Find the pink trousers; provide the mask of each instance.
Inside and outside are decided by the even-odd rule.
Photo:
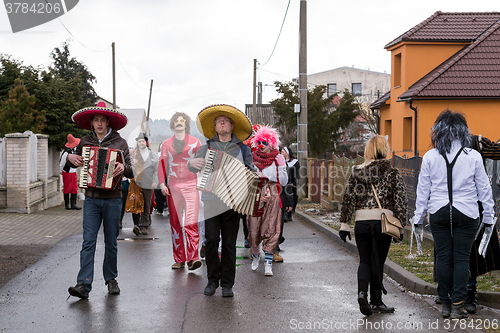
[[[199,241],[198,222],[199,206],[200,202],[198,189],[189,186],[188,188],[181,186],[169,187],[170,194],[167,198],[167,205],[169,210],[172,235],[173,254],[175,262],[187,262],[199,259],[198,251]],[[184,231],[181,223],[183,209],[184,211]]]

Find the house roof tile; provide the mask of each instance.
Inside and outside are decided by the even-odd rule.
[[[370,109],[377,109],[379,108],[386,103],[386,102],[390,97],[390,91],[389,91],[383,95],[375,101],[370,105]]]
[[[472,43],[456,53],[415,83],[404,93],[398,97],[398,100],[411,99],[476,98],[500,98],[500,15],[496,22],[483,31]]]
[[[416,42],[420,41],[431,42],[471,42],[475,40],[486,30],[494,24],[500,19],[500,12],[481,12],[458,13],[445,13],[438,11],[427,19],[393,40],[385,46],[386,50],[402,42]]]

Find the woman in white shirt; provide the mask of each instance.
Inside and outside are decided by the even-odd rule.
[[[494,216],[494,205],[490,183],[483,165],[481,155],[476,151],[466,147],[470,146],[471,135],[464,114],[445,110],[437,118],[431,130],[431,141],[434,148],[428,151],[423,158],[417,188],[416,208],[414,218],[415,225],[421,223],[428,211],[431,230],[434,240],[436,260],[436,273],[438,285],[438,295],[443,305],[442,316],[454,319],[467,318],[467,313],[464,307],[464,302],[467,296],[467,285],[469,277],[469,260],[472,244],[478,227],[479,217],[478,201],[482,201],[483,209],[483,221],[487,224],[492,224]]]

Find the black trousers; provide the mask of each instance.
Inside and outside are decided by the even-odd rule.
[[[205,246],[206,252],[207,277],[209,282],[215,283],[220,286],[232,288],[235,280],[236,266],[236,240],[238,235],[240,215],[235,211],[230,209],[220,214],[205,220],[205,232],[206,242]],[[211,211],[215,207],[211,207],[211,203],[205,202],[204,208],[205,216],[212,216]],[[219,263],[218,248],[220,237],[222,238],[221,251],[221,259]]]
[[[241,218],[243,227],[244,237],[246,241],[248,238],[248,231],[247,220],[247,216],[245,215],[241,215]]]
[[[360,263],[358,269],[358,291],[368,291],[368,285],[371,293],[382,289],[383,270],[392,239],[393,238],[381,232],[381,224],[380,220],[371,220],[369,221],[357,221],[355,225],[355,237],[360,259]]]
[[[158,212],[163,213],[166,203],[166,197],[162,194],[161,189],[155,189],[154,192],[155,198],[156,208]]]
[[[122,205],[121,212],[120,223],[120,227],[122,224],[122,222],[125,212],[126,203],[128,195],[128,188],[125,190],[122,189]]]

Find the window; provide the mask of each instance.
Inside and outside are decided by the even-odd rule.
[[[330,83],[328,84],[327,85],[327,95],[330,96],[335,95],[337,92],[336,83]]]
[[[352,83],[352,94],[356,96],[361,96],[362,94],[362,88],[361,83]]]
[[[413,148],[411,147],[412,141],[412,117],[406,117],[404,118],[403,119],[403,150],[405,151],[409,151]]]
[[[394,88],[400,87],[401,85],[401,53],[394,55],[394,74],[393,76],[394,80],[393,85],[394,83]]]
[[[388,137],[388,142],[390,147],[392,147],[392,121],[390,120],[385,120],[384,136],[385,135],[389,136]]]

